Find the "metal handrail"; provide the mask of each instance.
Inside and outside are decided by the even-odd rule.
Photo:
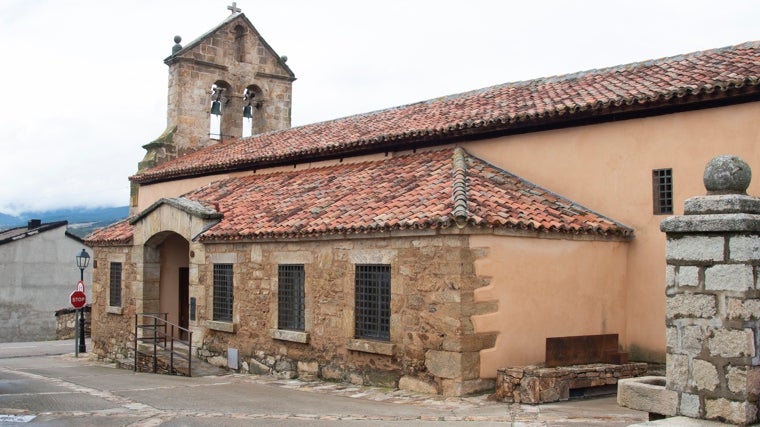
[[[187,345],[188,376],[192,376],[192,331],[186,328],[181,327],[168,321],[168,313],[137,313],[135,317],[134,342],[134,353],[135,357],[134,366],[134,371],[137,372],[138,366],[139,353],[138,342],[152,341],[153,345],[152,357],[153,359],[153,373],[157,373],[158,363],[158,347],[166,350],[168,344],[169,358],[170,356],[169,369],[170,374],[174,372],[174,364],[175,352],[179,358],[185,357],[179,350],[175,350],[175,341],[183,345]],[[188,340],[183,340],[175,335],[175,329],[181,338],[183,332],[187,334]],[[152,335],[146,336],[145,331],[151,329]],[[142,335],[138,332],[142,330]],[[142,317],[142,324],[140,321]]]

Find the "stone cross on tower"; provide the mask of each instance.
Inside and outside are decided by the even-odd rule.
[[[236,13],[240,13],[241,11],[241,9],[237,7],[236,6],[236,2],[231,2],[233,3],[229,6],[227,6],[227,9],[231,11],[231,15],[233,15]]]

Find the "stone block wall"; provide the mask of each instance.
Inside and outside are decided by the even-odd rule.
[[[569,400],[570,390],[609,385],[614,385],[621,379],[641,376],[647,372],[647,363],[628,363],[626,364],[596,364],[559,367],[526,366],[501,369],[497,373],[495,399],[506,402],[536,404]]]
[[[233,334],[212,327],[202,329],[200,354],[208,359],[225,360],[227,348],[236,348],[249,371],[257,373],[266,372],[286,377],[317,377],[354,383],[395,387],[399,385],[450,395],[460,395],[492,387],[494,382],[479,379],[479,350],[493,346],[495,335],[474,335],[470,316],[479,310],[473,300],[473,291],[483,284],[473,272],[474,252],[469,249],[467,236],[432,236],[403,238],[335,240],[291,243],[239,244],[207,244],[204,249],[206,262],[198,266],[198,288],[191,287],[191,295],[198,295],[198,319],[209,319],[212,300],[211,274],[215,254],[235,254],[234,279],[235,293]],[[354,339],[354,264],[391,264],[391,329],[389,342]],[[277,331],[277,266],[288,263],[305,264],[306,339],[294,339],[283,331]]]
[[[679,393],[678,414],[690,417],[724,421],[741,425],[750,424],[758,420],[758,398],[760,394],[760,356],[757,351],[760,340],[760,284],[757,277],[760,272],[760,200],[743,194],[747,187],[722,186],[720,192],[711,187],[708,172],[711,168],[725,171],[725,177],[734,177],[749,169],[744,163],[729,157],[716,166],[712,161],[704,175],[708,194],[685,201],[685,216],[668,218],[660,227],[667,233],[666,310],[667,344],[666,387]]]
[[[71,339],[75,338],[76,332],[76,323],[79,319],[77,310],[73,308],[67,308],[56,311],[55,315],[56,319],[56,339],[60,340],[65,339]],[[85,336],[90,337],[91,335],[91,305],[87,304],[83,309],[85,313]]]
[[[228,349],[237,349],[241,372],[276,375],[285,378],[321,378],[358,384],[385,386],[446,395],[462,395],[493,388],[494,380],[480,378],[479,351],[494,346],[496,334],[476,334],[470,316],[494,310],[493,304],[474,302],[474,290],[488,282],[474,273],[474,260],[484,252],[470,249],[468,236],[396,233],[394,237],[252,243],[191,243],[189,296],[196,299],[196,318],[190,322],[194,343],[200,357],[214,364],[227,367]],[[131,356],[134,313],[141,311],[149,296],[157,293],[144,281],[143,247],[98,247],[93,303],[94,347],[99,357],[120,360]],[[391,313],[389,342],[354,338],[354,268],[355,264],[389,264],[391,268]],[[305,271],[305,332],[277,330],[278,268],[279,264],[303,264]],[[213,263],[233,263],[233,322],[212,322],[213,292]],[[112,259],[123,259],[123,306],[119,312],[107,307],[108,265]]]
[[[680,413],[687,416],[729,421],[741,424],[752,422],[757,419],[757,401],[760,388],[760,369],[757,355],[760,296],[755,276],[759,258],[749,258],[745,254],[760,250],[760,239],[741,234],[727,233],[721,236],[668,236],[668,249],[666,317],[668,354],[666,367],[667,387],[680,393]]]
[[[103,246],[94,251],[93,260],[93,280],[91,305],[92,331],[92,352],[100,358],[112,361],[121,361],[133,359],[134,355],[133,346],[133,340],[136,288],[142,288],[138,284],[138,263],[133,257],[137,256],[131,246]],[[109,307],[109,271],[111,262],[122,262],[122,307]]]
[[[178,156],[218,142],[209,138],[209,117],[212,85],[221,82],[228,87],[224,94],[225,101],[222,110],[222,129],[223,139],[240,138],[242,134],[243,93],[248,86],[255,85],[258,89],[255,100],[260,101],[253,110],[254,134],[289,128],[291,123],[292,81],[296,79],[281,64],[279,60],[259,35],[249,27],[245,18],[239,17],[217,30],[186,51],[167,59],[169,67],[169,80],[167,128],[178,127],[172,139]],[[236,28],[242,29],[243,38],[238,36]]]

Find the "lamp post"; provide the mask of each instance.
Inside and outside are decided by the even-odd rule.
[[[86,352],[85,335],[85,328],[84,307],[79,310],[79,344],[78,351],[82,353]],[[77,266],[80,270],[80,279],[83,283],[84,277],[84,271],[87,267],[89,263],[90,259],[90,255],[83,248],[81,253],[75,257]]]

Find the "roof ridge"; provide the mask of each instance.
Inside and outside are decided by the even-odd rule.
[[[467,154],[464,149],[460,147],[456,147],[453,151],[452,156],[452,190],[453,208],[451,214],[458,228],[462,228],[466,226],[468,220],[469,214],[467,207],[468,202],[467,189],[467,167],[465,158]]]

